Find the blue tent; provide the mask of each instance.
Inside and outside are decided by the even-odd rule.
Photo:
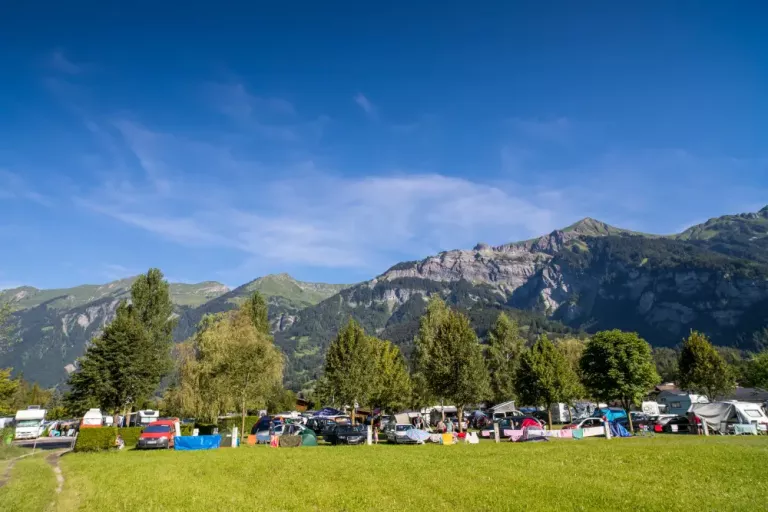
[[[631,437],[632,435],[627,431],[625,427],[616,421],[609,422],[612,437]]]
[[[596,409],[592,416],[593,417],[601,418],[604,417],[610,422],[616,421],[616,420],[627,417],[626,412],[620,408],[611,407],[609,408],[602,408]]]

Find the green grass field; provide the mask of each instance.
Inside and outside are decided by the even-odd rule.
[[[60,461],[66,479],[63,492],[56,496],[54,472],[41,454],[17,460],[8,482],[0,490],[0,511],[57,511],[96,510],[125,511],[158,510],[183,512],[230,510],[301,511],[352,510],[494,510],[724,510],[765,509],[768,492],[768,437],[727,437],[659,436],[652,438],[570,441],[563,440],[526,444],[484,442],[479,445],[339,447],[321,446],[311,448],[275,449],[264,446],[199,452],[121,452],[86,454],[66,454]]]
[[[43,457],[45,455],[41,453],[33,456],[26,457],[17,461],[10,472],[10,479],[0,490],[0,510],[18,512],[39,512],[48,510],[55,498],[56,481],[53,471]],[[3,472],[7,469],[3,466]]]
[[[673,436],[652,438],[570,441],[522,444],[485,442],[479,445],[339,447],[321,446],[311,448],[275,449],[264,446],[201,452],[127,452],[66,455],[60,460],[66,480],[56,511],[89,510],[132,511],[140,510],[191,511],[241,510],[452,510],[722,510],[765,509],[768,492],[768,437],[733,438]]]

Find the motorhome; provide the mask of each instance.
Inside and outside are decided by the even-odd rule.
[[[39,407],[41,406],[30,406],[26,409],[17,411],[15,418],[15,439],[35,439],[41,436],[45,429],[44,425],[45,421],[46,410]]]
[[[81,420],[80,424],[80,428],[97,428],[103,426],[103,417],[100,409],[89,409],[85,414]]]
[[[159,420],[159,411],[153,410],[142,410],[135,412],[130,415],[130,426],[146,426],[155,421]]]

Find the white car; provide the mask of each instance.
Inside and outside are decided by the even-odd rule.
[[[602,427],[603,423],[601,418],[590,417],[563,426],[562,429],[579,429],[593,427]]]

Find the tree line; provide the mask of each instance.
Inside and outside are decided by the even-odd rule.
[[[502,312],[489,333],[487,344],[481,344],[466,315],[449,307],[438,295],[430,297],[414,340],[415,351],[409,365],[394,345],[367,334],[352,318],[331,342],[326,355],[324,371],[317,385],[318,397],[335,405],[363,406],[394,411],[407,407],[416,408],[443,403],[457,406],[461,423],[466,406],[488,402],[498,403],[514,399],[527,405],[545,407],[548,412],[555,403],[572,403],[578,399],[591,399],[608,403],[619,403],[627,412],[662,381],[661,372],[674,365],[675,380],[681,389],[704,394],[714,401],[735,388],[737,374],[722,355],[702,333],[692,331],[672,361],[669,348],[653,352],[648,342],[635,333],[617,330],[601,331],[586,339],[567,337],[553,341],[543,334],[529,347],[517,324]],[[753,357],[746,365],[751,382],[760,386],[768,386],[768,350]]]
[[[713,346],[703,334],[693,331],[678,350],[660,347],[652,351],[648,343],[636,334],[615,330],[596,333],[588,339],[568,336],[553,341],[541,334],[530,347],[519,325],[502,311],[482,344],[466,315],[449,307],[435,294],[420,319],[411,358],[407,361],[396,344],[369,335],[352,319],[337,333],[326,353],[323,374],[314,387],[317,400],[329,404],[381,408],[389,411],[446,403],[457,406],[461,416],[468,405],[489,401],[496,403],[514,399],[522,403],[550,408],[551,404],[585,398],[621,403],[627,409],[661,381],[675,381],[681,389],[705,394],[713,400],[728,393],[738,383],[768,388],[768,350],[743,360],[737,350]],[[204,316],[192,338],[175,345],[171,335],[176,322],[168,284],[160,270],[152,268],[133,282],[129,299],[118,305],[115,318],[89,345],[69,378],[67,394],[25,382],[22,376],[12,377],[12,368],[0,370],[0,413],[9,414],[30,404],[40,404],[49,409],[49,417],[81,416],[87,409],[97,407],[110,414],[125,414],[149,404],[177,416],[189,416],[214,423],[221,414],[237,411],[243,416],[256,409],[280,410],[293,409],[297,395],[281,386],[286,361],[271,336],[266,301],[257,292],[234,311]],[[8,349],[16,337],[9,304],[0,306],[0,349]]]
[[[133,282],[129,299],[119,304],[113,321],[90,343],[67,382],[69,390],[65,395],[25,384],[21,378],[11,379],[11,369],[0,370],[0,410],[11,413],[30,404],[40,404],[49,409],[48,418],[80,417],[90,408],[99,408],[104,413],[129,416],[132,411],[151,404],[167,413],[215,423],[220,414],[238,410],[244,419],[250,408],[294,409],[296,396],[282,388],[284,360],[270,333],[266,301],[257,292],[234,311],[204,317],[192,339],[174,345],[172,335],[176,322],[168,283],[159,269],[151,269]],[[5,347],[10,343],[9,317],[10,307],[0,307],[0,340]],[[162,397],[158,394],[161,389],[167,389]]]

